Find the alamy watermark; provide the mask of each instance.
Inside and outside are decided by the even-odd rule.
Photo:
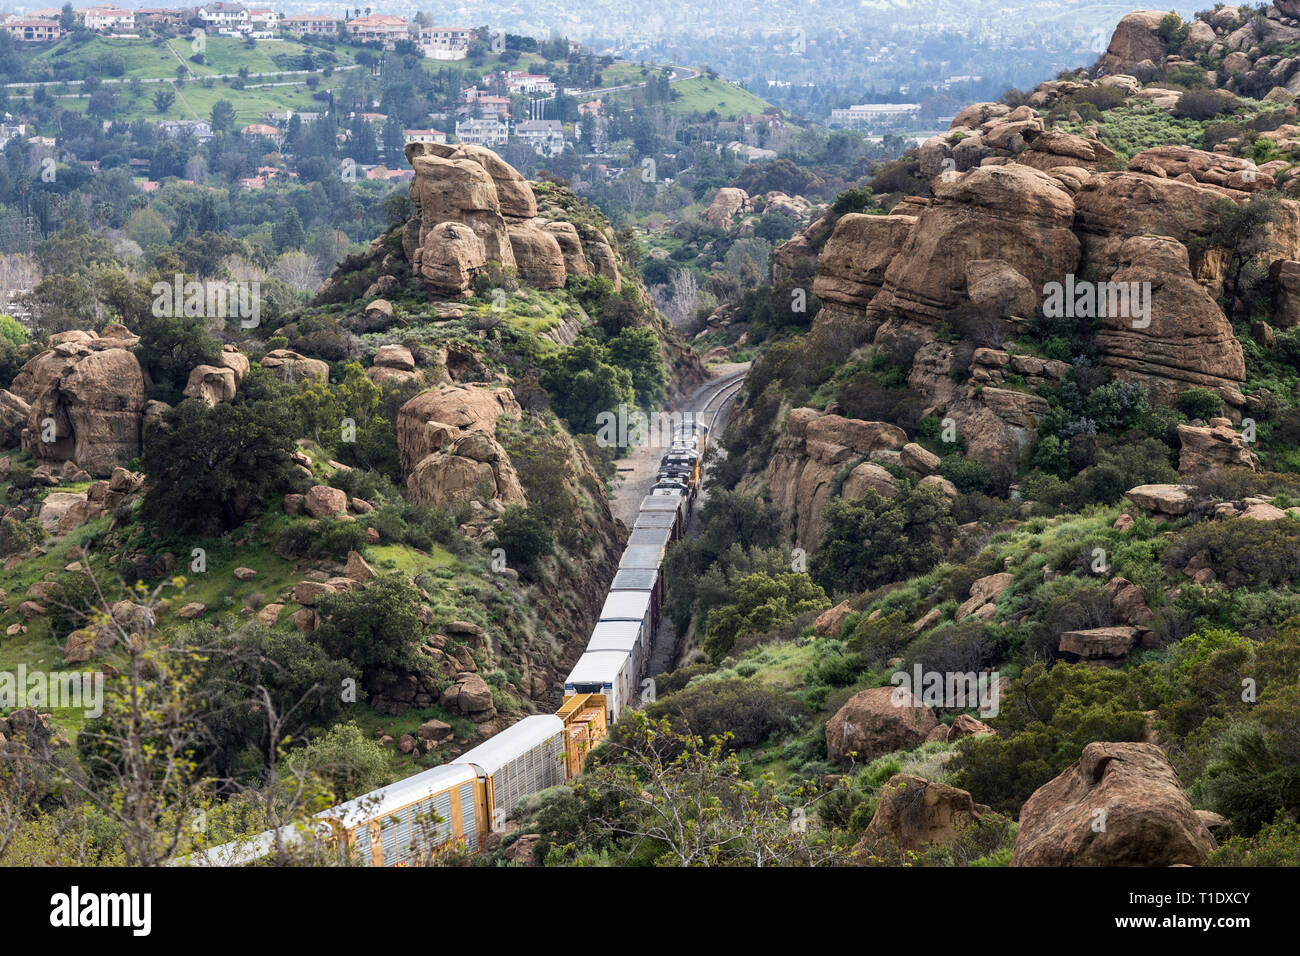
[[[157,317],[181,316],[223,320],[238,318],[243,329],[256,328],[260,323],[261,301],[261,283],[257,281],[185,280],[183,274],[176,274],[172,282],[157,282],[150,291],[153,296],[152,314]]]
[[[1079,280],[1072,274],[1068,274],[1064,282],[1049,282],[1043,288],[1044,299],[1042,309],[1044,316],[1051,318],[1119,318],[1130,319],[1134,329],[1145,329],[1151,325],[1151,282],[1120,283]]]
[[[695,412],[655,412],[648,415],[636,408],[631,409],[625,404],[619,404],[617,411],[601,411],[596,418],[597,424],[596,439],[599,447],[658,447],[669,448],[685,434],[693,435],[697,425],[703,425],[702,417]]]
[[[923,671],[921,665],[916,664],[912,673],[898,671],[891,675],[890,683],[896,687],[891,696],[891,704],[896,707],[919,707],[923,706],[960,709],[977,708],[981,717],[996,717],[1000,710],[1000,672],[953,672]]]
[[[0,709],[23,708],[27,707],[81,709],[87,718],[96,718],[103,715],[104,674],[97,671],[28,671],[25,664],[19,664],[16,672],[0,672]]]

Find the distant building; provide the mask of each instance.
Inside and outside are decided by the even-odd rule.
[[[7,21],[0,25],[11,37],[20,42],[55,42],[63,36],[63,31],[58,20],[38,18],[16,18]]]
[[[507,89],[512,92],[524,94],[550,94],[555,92],[556,86],[546,75],[528,74],[518,71],[506,71],[501,74]]]
[[[177,139],[189,135],[200,141],[205,141],[213,138],[214,133],[209,122],[202,120],[163,120],[158,123],[158,133],[166,139]]]
[[[533,148],[537,154],[547,157],[554,157],[564,151],[565,141],[562,124],[559,120],[532,120],[516,124],[513,134]]]
[[[134,11],[135,20],[137,25],[147,24],[161,26],[165,25],[172,26],[181,26],[189,17],[191,11],[173,8],[141,8]]]
[[[345,29],[350,37],[363,41],[393,42],[397,40],[410,38],[410,28],[406,18],[392,15],[376,14],[353,19],[345,23]]]
[[[296,15],[285,15],[278,20],[281,31],[302,36],[337,36],[337,20],[331,17],[315,15],[304,16]]]
[[[120,29],[132,29],[135,25],[135,14],[130,11],[108,5],[98,5],[86,9],[75,11],[82,16],[83,23],[86,29],[98,32],[104,32]]]
[[[267,30],[273,30],[279,23],[279,14],[271,8],[250,8],[248,11],[249,23],[258,29]]]
[[[455,132],[460,141],[469,145],[475,145],[489,147],[504,146],[508,140],[509,134],[509,128],[507,124],[498,120],[490,119],[471,119],[457,122]]]
[[[830,120],[832,126],[856,129],[893,126],[918,117],[920,112],[920,105],[908,103],[894,104],[879,103],[854,105],[846,109],[832,109]]]
[[[411,26],[412,37],[427,58],[442,60],[460,60],[467,57],[471,32],[468,28],[450,27],[425,27]]]
[[[194,13],[195,17],[202,20],[210,28],[218,29],[225,28],[230,29],[249,24],[249,14],[247,9],[242,3],[230,3],[219,1],[195,8]]]
[[[418,143],[431,143],[446,144],[446,134],[435,129],[407,129],[403,131],[405,144]]]
[[[266,124],[251,124],[242,128],[240,132],[246,136],[257,136],[276,137],[281,133],[276,127]]]

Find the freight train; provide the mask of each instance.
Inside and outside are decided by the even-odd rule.
[[[637,701],[647,671],[664,598],[663,562],[668,546],[685,535],[699,488],[708,427],[691,421],[676,426],[650,493],[643,499],[618,568],[586,648],[565,680],[563,702],[556,714],[528,716],[448,764],[427,770],[317,814],[315,834],[327,842],[342,861],[367,866],[417,865],[455,846],[477,853],[486,834],[500,829],[521,799],[557,785],[581,773],[588,755],[619,717]],[[245,865],[272,854],[278,839],[285,845],[299,844],[308,834],[289,827],[194,854],[185,862],[223,866]]]

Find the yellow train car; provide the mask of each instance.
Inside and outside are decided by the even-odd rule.
[[[605,736],[608,730],[606,703],[604,695],[585,693],[566,697],[556,716],[563,721],[566,733],[566,776],[570,779],[582,773],[587,759],[591,752]]]

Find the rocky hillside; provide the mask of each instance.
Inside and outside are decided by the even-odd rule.
[[[0,395],[3,434],[0,598],[7,618],[0,665],[97,667],[110,674],[147,642],[283,644],[271,658],[305,668],[339,668],[361,685],[353,705],[308,707],[289,732],[295,743],[350,721],[388,745],[390,775],[409,774],[411,760],[432,765],[527,713],[554,710],[564,675],[581,651],[628,532],[611,514],[606,493],[616,449],[599,447],[574,397],[577,374],[608,377],[608,401],[653,407],[703,380],[699,362],[663,324],[604,217],[561,186],[526,181],[488,149],[408,148],[415,173],[409,205],[365,254],[345,261],[311,305],[268,329],[208,313],[201,288],[193,311],[175,314],[159,304],[151,276],[139,277],[140,308],[100,328],[64,332],[21,346],[18,369]],[[216,764],[237,778],[256,763],[256,735],[231,742]],[[73,708],[55,708],[51,725],[71,735],[85,718]]]
[[[1300,861],[1300,758],[1293,729],[1300,724],[1300,594],[1295,585],[1300,489],[1300,339],[1291,278],[1300,268],[1300,212],[1294,175],[1291,4],[1259,12],[1221,8],[1189,23],[1151,11],[1126,15],[1097,65],[959,112],[950,131],[876,171],[870,189],[852,189],[773,255],[771,298],[778,310],[810,291],[809,317],[777,325],[750,373],[701,517],[701,533],[669,554],[666,614],[681,631],[693,627],[699,650],[658,682],[649,722],[621,729],[619,758],[635,764],[665,750],[692,755],[681,780],[662,780],[613,826],[591,823],[566,800],[596,815],[619,786],[613,775],[541,804],[509,861],[671,860],[690,839],[625,840],[652,827],[654,811],[707,780],[722,807],[744,799],[726,825],[784,862],[962,866],[1293,865]],[[701,766],[744,775],[737,787],[707,777]],[[712,752],[690,740],[726,731]],[[788,835],[788,814],[807,824]]]

